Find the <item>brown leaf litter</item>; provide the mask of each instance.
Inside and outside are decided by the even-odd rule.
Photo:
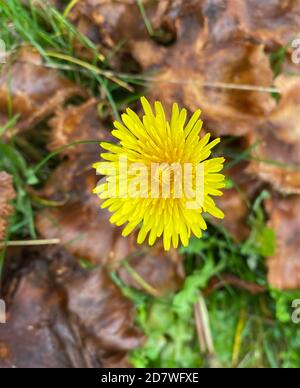
[[[300,120],[299,116],[300,98],[300,77],[292,77],[280,76],[276,82],[282,92],[282,97],[279,103],[272,113],[249,134],[249,145],[255,145],[253,152],[253,160],[249,169],[249,172],[272,185],[276,190],[285,194],[300,194]]]
[[[49,150],[53,151],[72,143],[89,140],[99,141],[112,141],[113,137],[110,135],[109,128],[106,129],[104,124],[100,119],[98,111],[98,106],[101,102],[96,99],[92,98],[85,103],[78,106],[71,105],[66,108],[60,107],[56,110],[55,115],[49,122],[51,133],[50,141],[48,145]],[[69,159],[74,159],[81,156],[83,154],[91,154],[93,158],[95,155],[100,153],[99,144],[85,144],[65,149],[62,153],[63,156],[68,156]],[[91,159],[91,164],[95,161]]]
[[[144,70],[156,72],[152,78],[153,84],[151,91],[152,100],[161,99],[169,108],[175,100],[192,111],[200,107],[203,111],[203,117],[207,127],[217,135],[229,135],[240,136],[251,131],[253,127],[253,118],[260,120],[275,107],[275,102],[269,93],[262,93],[258,91],[241,90],[245,84],[249,87],[270,88],[273,82],[273,75],[268,58],[262,46],[242,41],[226,43],[221,46],[212,46],[207,40],[196,14],[185,18],[176,24],[177,28],[177,41],[170,47],[157,48],[157,44],[149,39],[144,41],[140,40],[132,43],[134,57]],[[230,89],[223,84],[230,84]]]
[[[300,217],[300,196],[293,196],[284,198],[276,195],[265,204],[270,218],[269,225],[276,233],[277,242],[276,253],[274,257],[270,258],[268,262],[269,272],[269,282],[274,288],[283,289],[295,289],[300,288]]]
[[[238,241],[243,241],[250,235],[250,229],[247,223],[248,218],[251,207],[251,204],[262,188],[262,183],[253,177],[252,180],[246,172],[248,167],[248,162],[243,162],[233,167],[228,171],[226,171],[226,176],[231,179],[234,184],[232,188],[224,190],[223,196],[217,199],[218,206],[222,209],[225,214],[225,217],[223,221],[218,221],[218,224],[223,225],[230,234]]]
[[[6,232],[8,224],[9,217],[13,214],[14,210],[13,206],[11,205],[11,201],[14,199],[16,194],[13,185],[13,178],[5,172],[0,172],[0,242],[4,240],[6,236]]]
[[[145,339],[134,325],[134,309],[131,303],[122,295],[120,290],[114,285],[104,270],[84,271],[77,266],[74,258],[68,255],[63,251],[59,250],[46,253],[27,252],[27,258],[31,257],[30,263],[17,274],[18,281],[10,284],[5,296],[8,303],[8,322],[0,327],[0,368],[75,368],[128,367],[127,352],[141,345]]]
[[[72,97],[77,96],[86,97],[88,94],[81,87],[62,77],[57,70],[48,68],[44,65],[41,57],[35,49],[26,46],[21,48],[17,54],[2,68],[0,75],[0,115],[2,124],[8,120],[8,115],[20,115],[17,125],[17,129],[12,129],[10,136],[21,130],[30,129],[38,123],[47,118],[59,107]]]
[[[270,0],[266,1],[254,0],[204,0],[202,3],[203,11],[211,39],[217,43],[236,39],[242,37],[245,39],[260,42],[270,48],[286,46],[299,33],[300,17],[300,0]]]

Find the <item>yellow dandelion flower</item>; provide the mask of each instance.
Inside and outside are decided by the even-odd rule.
[[[149,245],[153,246],[157,239],[162,237],[165,249],[169,250],[172,244],[176,249],[180,241],[186,247],[192,234],[201,239],[203,231],[207,229],[207,225],[203,217],[203,213],[209,213],[213,216],[220,219],[224,218],[224,214],[216,205],[212,197],[222,195],[221,189],[225,187],[225,177],[221,173],[225,160],[224,158],[210,158],[213,148],[219,143],[220,138],[210,142],[211,135],[207,134],[201,138],[200,134],[203,122],[200,120],[201,110],[196,111],[187,123],[187,109],[180,110],[177,104],[173,105],[171,120],[167,120],[163,106],[160,102],[155,102],[155,112],[144,96],[141,101],[145,114],[141,120],[136,113],[129,109],[122,116],[123,124],[114,122],[115,130],[111,133],[119,140],[118,144],[101,143],[102,148],[108,152],[101,155],[103,160],[94,166],[99,174],[105,177],[94,191],[103,201],[102,208],[107,208],[113,214],[110,221],[118,226],[126,225],[123,231],[123,236],[127,236],[140,226],[137,243],[142,244],[148,236]]]

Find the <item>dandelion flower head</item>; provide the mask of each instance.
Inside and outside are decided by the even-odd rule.
[[[115,122],[112,134],[118,140],[116,144],[106,143],[101,143],[102,148],[108,152],[101,155],[102,161],[94,165],[98,173],[104,176],[104,181],[95,189],[95,193],[104,201],[100,207],[108,209],[113,214],[110,219],[111,223],[120,226],[124,226],[123,236],[127,236],[139,228],[137,240],[140,245],[147,239],[150,246],[154,245],[157,239],[163,238],[164,249],[177,248],[180,242],[186,247],[193,235],[200,238],[207,227],[203,214],[207,213],[219,219],[225,218],[223,212],[217,207],[213,197],[222,195],[221,189],[225,187],[225,178],[222,172],[225,159],[221,157],[211,158],[212,150],[221,140],[217,139],[212,141],[209,132],[201,137],[202,123],[200,119],[201,111],[197,110],[187,122],[187,109],[180,110],[178,104],[174,103],[170,121],[168,121],[163,106],[160,102],[156,102],[153,110],[147,99],[143,97],[141,101],[145,113],[141,120],[133,110],[129,109],[122,116],[123,123]],[[200,190],[199,198],[195,195]]]

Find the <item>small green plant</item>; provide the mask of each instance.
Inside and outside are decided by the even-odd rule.
[[[32,238],[36,237],[34,222],[33,208],[28,190],[29,186],[34,185],[38,183],[38,179],[34,173],[33,169],[29,167],[23,155],[19,151],[18,149],[11,144],[5,144],[0,141],[0,170],[5,171],[12,175],[14,179],[14,184],[17,195],[15,202],[15,208],[16,212],[11,224],[10,231],[11,234],[18,234],[19,231],[25,235],[29,234]]]

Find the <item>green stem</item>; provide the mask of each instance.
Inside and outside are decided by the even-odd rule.
[[[101,143],[100,142],[99,140],[85,140],[83,141],[78,141],[68,144],[57,149],[52,152],[48,155],[39,163],[37,165],[33,170],[35,174],[39,172],[39,171],[44,165],[48,163],[48,161],[62,152],[67,149],[70,148],[80,145],[97,144]]]

